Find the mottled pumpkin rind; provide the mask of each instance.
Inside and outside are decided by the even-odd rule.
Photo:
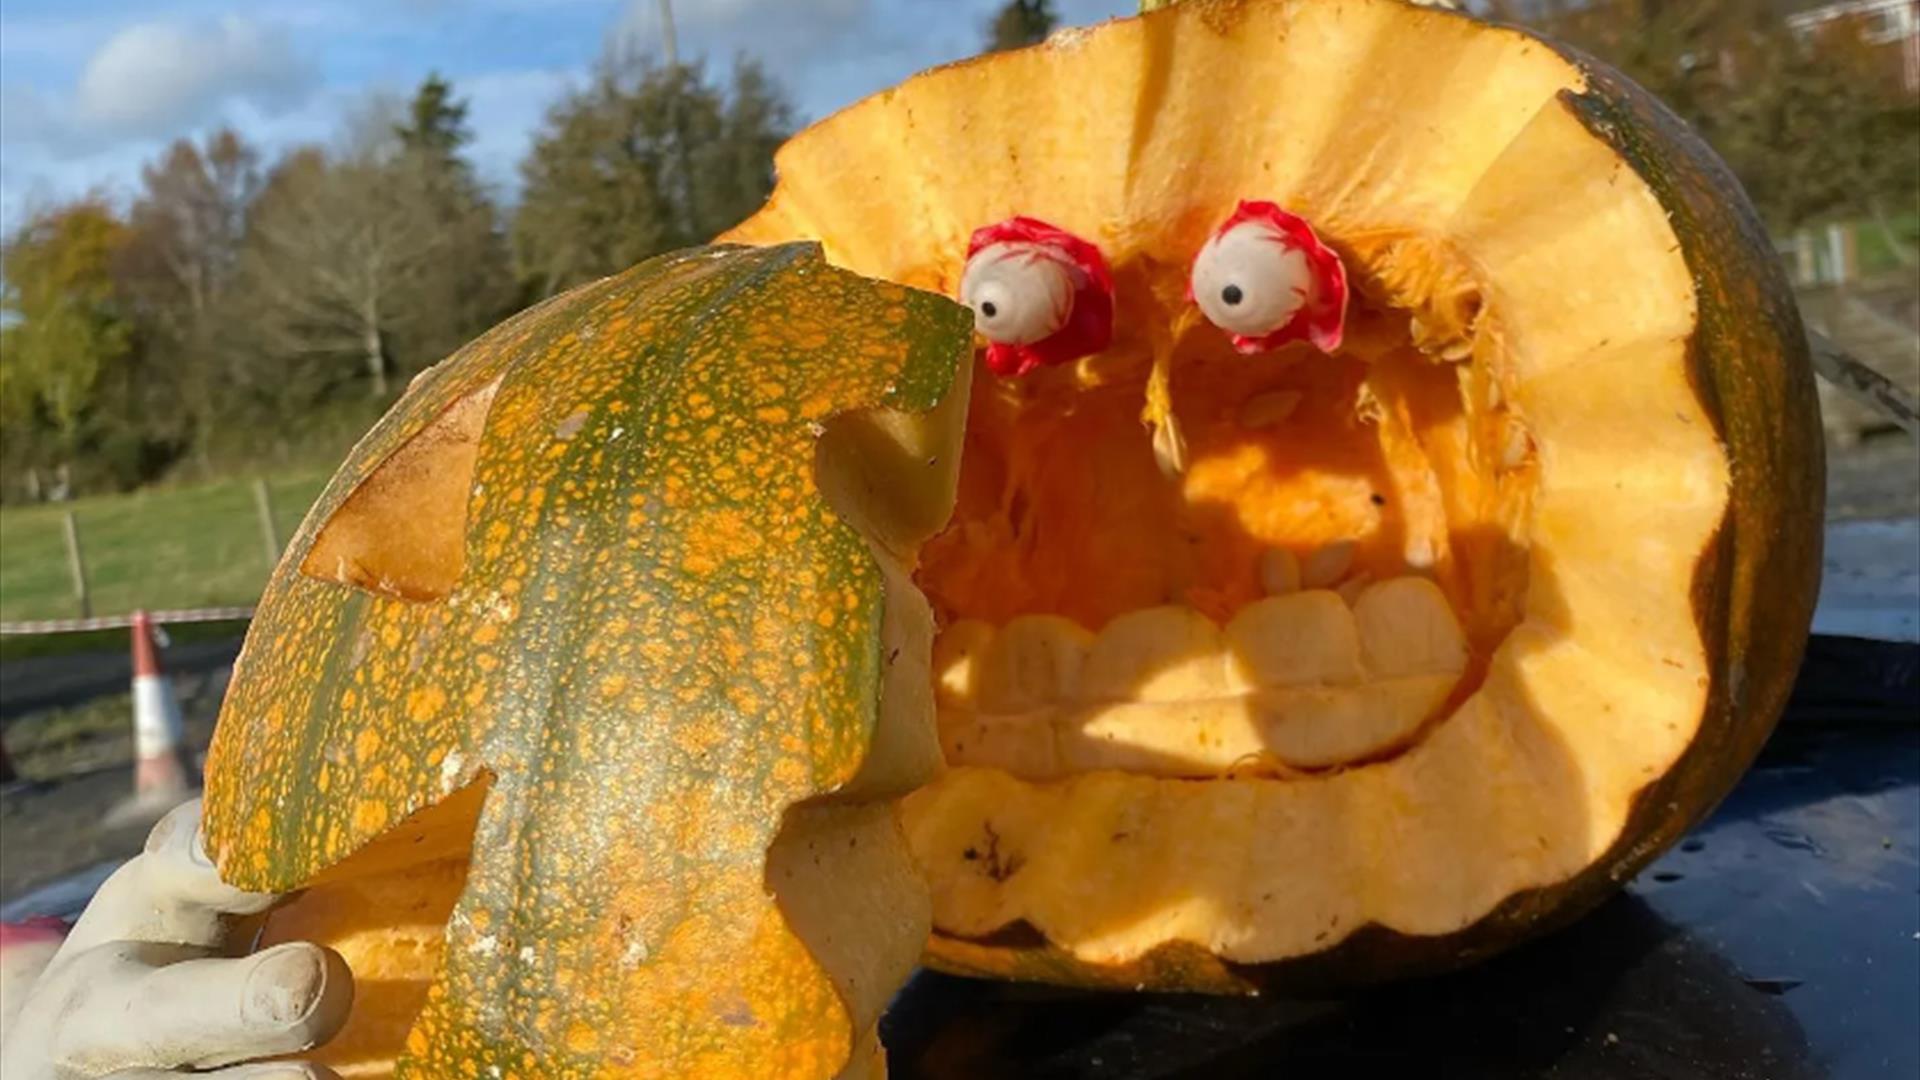
[[[1641,177],[1667,210],[1696,286],[1699,319],[1689,347],[1691,382],[1731,461],[1734,494],[1720,530],[1695,564],[1693,605],[1712,677],[1700,728],[1682,759],[1637,797],[1617,843],[1585,871],[1554,886],[1515,894],[1472,925],[1452,934],[1417,937],[1370,924],[1324,952],[1258,966],[1228,962],[1191,943],[1171,942],[1125,964],[1098,965],[1079,960],[1021,923],[982,940],[936,933],[928,946],[927,965],[953,974],[1094,987],[1240,993],[1311,990],[1376,982],[1461,968],[1574,921],[1605,900],[1701,820],[1723,799],[1758,754],[1784,707],[1807,640],[1819,584],[1824,503],[1824,451],[1808,346],[1789,284],[1752,206],[1730,171],[1670,109],[1608,65],[1556,45],[1589,81],[1586,93],[1562,93],[1560,102]]]
[[[889,776],[902,788],[920,777],[871,760],[884,709],[882,627],[893,599],[870,543],[837,515],[815,487],[816,440],[836,416],[873,409],[925,413],[951,393],[968,357],[970,318],[951,301],[827,267],[815,245],[714,249],[672,254],[554,299],[503,324],[433,370],[359,444],[303,523],[261,601],[208,759],[207,842],[228,881],[255,890],[300,887],[409,817],[488,776],[465,890],[448,925],[446,958],[398,1075],[835,1075],[872,1026],[849,1007],[768,893],[766,858],[789,807],[831,797],[858,777]],[[496,383],[468,498],[464,566],[446,596],[406,600],[307,575],[300,569],[320,533],[363,480],[455,403]],[[863,783],[861,799],[899,794]]]

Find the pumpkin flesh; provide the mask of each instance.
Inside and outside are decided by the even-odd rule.
[[[783,148],[774,200],[729,237],[752,242],[818,237],[836,265],[953,295],[970,230],[1019,213],[1098,242],[1116,280],[1115,339],[1102,354],[1010,384],[977,374],[954,523],[925,547],[916,576],[942,627],[935,649],[946,770],[905,804],[910,842],[934,892],[932,962],[960,971],[1090,984],[1245,989],[1254,977],[1374,948],[1360,978],[1458,963],[1571,917],[1644,862],[1723,795],[1775,717],[1806,625],[1817,567],[1818,450],[1798,327],[1764,247],[1673,222],[1681,205],[1739,225],[1752,219],[1736,187],[1697,163],[1690,136],[1640,106],[1639,92],[1521,33],[1385,0],[1192,3],[1056,38],[1045,46],[934,71],[824,121]],[[1305,217],[1345,258],[1357,295],[1347,343],[1331,358],[1299,345],[1249,359],[1187,313],[1185,270],[1211,228],[1241,198],[1268,198]],[[1718,629],[1734,514],[1749,515],[1733,561],[1776,567],[1771,599],[1733,605],[1780,628],[1782,662],[1753,671]],[[1152,360],[1171,353],[1173,407],[1189,442],[1185,473],[1166,478],[1137,417]],[[1764,297],[1744,342],[1712,326],[1733,287]],[[1274,565],[1340,570],[1314,589],[1269,598]],[[1772,490],[1730,500],[1735,475],[1787,459]],[[1715,380],[1758,388],[1732,420]],[[1731,431],[1771,414],[1765,439]]]

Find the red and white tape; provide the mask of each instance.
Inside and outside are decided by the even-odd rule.
[[[127,628],[133,626],[135,613],[126,614],[70,619],[0,622],[0,636],[23,636]],[[146,613],[149,620],[158,625],[247,620],[255,613],[251,605],[192,609],[159,610]]]

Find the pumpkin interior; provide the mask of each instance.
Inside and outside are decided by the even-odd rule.
[[[940,620],[934,655],[946,770],[905,804],[910,843],[932,886],[937,932],[975,942],[1034,932],[1078,962],[1119,965],[1183,941],[1232,963],[1266,962],[1324,951],[1367,924],[1428,936],[1465,928],[1511,895],[1574,877],[1615,844],[1637,796],[1675,763],[1701,724],[1711,670],[1692,606],[1693,575],[1727,508],[1729,464],[1686,366],[1697,314],[1692,278],[1664,210],[1645,182],[1567,106],[1585,79],[1569,61],[1519,33],[1384,0],[1195,4],[1057,37],[1045,47],[934,71],[818,124],[783,148],[773,202],[728,238],[762,242],[818,237],[837,265],[953,295],[970,230],[1020,212],[1097,241],[1116,276],[1115,342],[1104,354],[1012,383],[977,372],[954,521],[923,549],[916,577]],[[1208,232],[1242,198],[1271,199],[1308,218],[1346,260],[1357,291],[1346,344],[1331,358],[1303,346],[1247,358],[1185,313],[1185,272]],[[1173,403],[1190,448],[1184,475],[1164,477],[1138,417],[1150,361],[1171,352]]]

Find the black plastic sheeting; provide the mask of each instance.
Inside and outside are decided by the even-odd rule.
[[[1897,1080],[1920,1077],[1920,717],[1915,711],[1914,646],[1817,638],[1787,717],[1757,764],[1710,820],[1649,868],[1618,898],[1559,934],[1458,974],[1321,1000],[1086,993],[919,974],[881,1023],[895,1080],[1358,1076],[1624,1078],[1675,1080]]]

